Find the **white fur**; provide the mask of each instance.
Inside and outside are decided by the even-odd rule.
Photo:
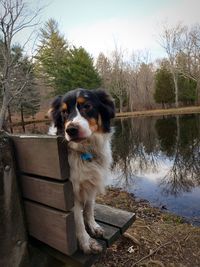
[[[85,225],[86,224],[92,234],[96,236],[104,234],[102,228],[95,222],[94,215],[94,207],[96,195],[104,192],[104,183],[106,179],[110,172],[110,167],[112,160],[111,149],[110,144],[111,134],[94,133],[83,143],[76,143],[72,141],[68,143],[69,149],[68,159],[70,167],[70,179],[73,185],[75,200],[74,212],[76,228],[76,233],[79,244],[81,249],[86,253],[96,253],[101,251],[100,245],[93,239],[89,235],[86,230]],[[85,152],[89,152],[95,157],[90,161],[85,161],[81,159],[80,155]]]
[[[70,141],[70,136],[65,132],[65,137],[68,141],[69,152],[68,153],[68,159],[70,167],[70,179],[73,185],[75,201],[74,206],[74,215],[76,227],[76,235],[81,249],[86,253],[96,253],[101,252],[102,248],[94,239],[92,239],[86,230],[86,225],[93,236],[102,236],[104,232],[102,228],[95,222],[94,215],[94,206],[97,193],[104,193],[104,185],[107,178],[110,174],[110,166],[112,162],[112,158],[110,142],[112,134],[96,133],[92,133],[88,121],[77,111],[77,116],[65,124],[65,129],[72,123],[78,126],[81,138],[87,138],[83,141],[78,143],[76,142]],[[91,153],[93,157],[92,161],[86,161],[81,159],[81,153]],[[49,129],[48,134],[55,135],[57,130],[53,123]]]
[[[90,129],[88,121],[82,116],[81,115],[78,109],[76,107],[77,116],[72,119],[72,120],[67,122],[65,126],[65,128],[66,130],[69,125],[73,123],[74,124],[78,126],[79,126],[79,138],[85,138],[89,137],[92,133],[91,129]],[[65,132],[65,136],[68,141],[72,140],[71,139],[70,137],[66,132],[65,130]]]
[[[57,133],[57,126],[56,128],[53,122],[49,128],[48,133],[48,135],[56,135]]]

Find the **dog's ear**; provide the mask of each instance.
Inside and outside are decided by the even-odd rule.
[[[94,90],[95,93],[98,98],[100,104],[99,109],[101,116],[103,127],[105,132],[110,132],[110,120],[115,117],[115,108],[114,101],[110,95],[105,91],[101,89],[96,89],[98,90]]]
[[[57,134],[61,134],[63,131],[63,121],[61,113],[61,104],[62,96],[57,96],[53,101],[51,105],[51,107],[48,112],[49,117],[53,120],[54,125],[57,129]]]

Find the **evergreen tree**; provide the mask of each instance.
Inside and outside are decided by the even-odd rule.
[[[165,68],[160,68],[162,69],[158,69],[155,75],[155,89],[154,98],[157,103],[162,103],[162,104],[164,108],[164,104],[169,103],[174,103],[175,101],[175,95],[173,79],[172,74]]]
[[[73,89],[77,87],[82,87],[88,89],[96,88],[100,86],[100,79],[98,74],[94,66],[92,57],[89,55],[85,49],[81,47],[79,48],[74,47],[70,49],[66,41],[59,31],[57,21],[51,19],[45,23],[44,28],[41,29],[41,36],[40,40],[41,44],[38,49],[37,62],[37,72],[43,74],[43,78],[54,88],[54,94],[60,94],[64,93],[69,90]]]
[[[179,75],[178,79],[179,95],[179,100],[185,104],[194,104],[196,100],[196,90],[197,82],[191,79],[187,78],[186,79],[183,75]]]
[[[26,85],[22,92],[21,92],[17,95],[13,101],[11,106],[10,107],[10,113],[11,111],[15,112],[20,113],[23,121],[23,115],[30,115],[34,116],[39,109],[40,105],[40,94],[38,90],[37,86],[35,82],[35,76],[33,70],[33,65],[28,58],[28,57],[23,56],[22,49],[20,46],[14,46],[12,50],[13,52],[13,60],[15,60],[18,67],[14,73],[13,72],[14,87],[18,86],[19,84],[24,82],[24,79],[26,79]],[[27,75],[28,72],[28,77]]]
[[[69,89],[73,89],[79,87],[81,87],[87,89],[92,89],[100,87],[101,81],[97,71],[94,66],[93,59],[84,48],[80,47],[81,48],[72,47],[74,48],[70,50],[69,71],[70,69],[69,82]]]
[[[53,19],[49,19],[45,24],[43,28],[40,29],[40,44],[38,48],[38,53],[36,57],[36,69],[38,74],[43,76],[44,80],[50,85],[54,88],[55,92],[56,93],[62,89],[64,89],[68,81],[67,77],[68,75],[68,70],[67,61],[69,54],[67,42],[59,31],[57,22]]]

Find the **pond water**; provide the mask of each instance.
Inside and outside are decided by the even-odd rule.
[[[151,204],[168,210],[182,216],[195,225],[200,225],[200,115],[194,114],[194,115],[174,116],[148,117],[116,119],[114,123],[115,132],[112,140],[114,162],[113,171],[113,177],[107,181],[108,185],[125,189],[127,191],[134,194],[137,198],[149,200]],[[47,133],[48,124],[39,124],[26,125],[26,131],[29,133]],[[18,131],[22,130],[18,127]]]
[[[114,168],[114,177],[109,182],[111,185],[122,188],[135,195],[136,197],[148,200],[151,204],[168,210],[184,217],[193,224],[200,225],[200,115],[171,116],[138,118],[117,119],[115,123],[115,135],[113,141],[113,153],[115,165]]]

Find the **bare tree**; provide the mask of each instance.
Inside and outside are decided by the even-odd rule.
[[[129,74],[128,81],[128,100],[129,110],[132,111],[138,108],[139,100],[139,70],[141,62],[141,53],[139,52],[137,53],[132,53],[131,58],[127,67],[127,70]],[[134,99],[137,99],[136,103],[135,103]]]
[[[162,33],[161,33],[159,42],[160,44],[164,49],[168,57],[169,62],[170,70],[172,74],[175,88],[175,104],[177,108],[179,106],[178,91],[178,72],[176,62],[177,56],[181,49],[182,43],[182,37],[185,30],[185,27],[180,24],[177,24],[177,25],[173,27],[169,27],[165,25],[163,25]]]
[[[131,58],[124,59],[125,55],[124,51],[116,48],[112,53],[109,58],[101,53],[98,58],[96,65],[97,68],[102,80],[102,85],[107,88],[116,100],[116,102],[119,107],[121,113],[125,107],[130,111],[141,109],[150,108],[155,104],[153,97],[154,88],[153,84],[154,80],[154,70],[153,65],[150,61],[149,52],[136,52],[132,53]]]
[[[154,89],[153,85],[154,79],[154,70],[153,65],[150,61],[150,59],[149,52],[141,51],[136,53],[133,53],[132,55],[127,68],[128,76],[128,86],[127,90],[128,98],[128,103],[129,109],[130,111],[134,111],[136,109],[141,109],[152,108],[152,107],[155,103],[153,96]]]
[[[127,95],[127,81],[125,69],[126,64],[124,58],[124,52],[120,49],[116,47],[112,54],[111,63],[112,61],[111,84],[111,91],[112,93],[119,102],[119,112],[123,112],[124,97],[125,99]]]
[[[177,64],[179,71],[180,72],[187,78],[191,79],[197,82],[196,93],[196,101],[199,106],[200,104],[200,24],[195,24],[197,25],[193,25],[190,29],[185,27],[184,35],[182,39],[182,45],[179,53],[177,59]]]
[[[0,0],[0,35],[2,40],[2,44],[0,47],[3,58],[3,67],[1,75],[0,85],[2,93],[2,106],[0,112],[0,130],[2,130],[5,119],[7,109],[13,99],[23,91],[27,84],[28,79],[29,75],[29,69],[24,78],[22,83],[15,85],[13,78],[13,73],[17,71],[18,64],[15,60],[12,55],[12,48],[15,36],[26,28],[35,26],[39,23],[36,20],[41,9],[36,10],[28,13],[27,5],[24,0]]]
[[[117,104],[119,104],[119,111],[122,113],[125,100],[127,97],[127,84],[128,84],[126,68],[126,63],[124,59],[124,51],[123,51],[116,46],[115,50],[112,52],[110,58],[106,57],[103,53],[100,53],[96,65],[98,71],[101,77],[102,81],[102,86],[106,87],[117,101]]]

